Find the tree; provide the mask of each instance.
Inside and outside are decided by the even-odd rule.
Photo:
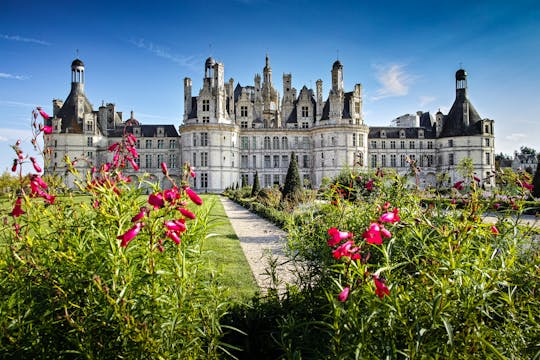
[[[521,146],[520,149],[521,154],[527,155],[531,155],[535,156],[537,154],[535,149],[527,147],[528,146]]]
[[[260,185],[258,175],[258,171],[256,171],[253,182],[251,196],[253,197],[257,195],[260,190]]]
[[[241,188],[243,188],[247,186],[248,185],[247,182],[246,176],[242,175],[241,180]]]
[[[294,201],[294,200],[302,191],[302,185],[298,169],[298,166],[296,156],[294,152],[292,152],[283,190],[282,195],[282,200]]]
[[[533,186],[532,194],[535,198],[539,198],[540,196],[540,155],[538,155],[538,162],[535,173],[533,178],[533,182],[532,183],[534,187]]]

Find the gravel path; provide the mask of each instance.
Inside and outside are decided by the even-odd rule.
[[[252,213],[224,196],[220,198],[230,222],[240,241],[241,246],[247,259],[261,292],[264,293],[271,287],[277,288],[280,295],[285,289],[287,284],[293,282],[295,269],[293,265],[284,254],[284,249],[286,245],[286,233],[282,230],[268,221]],[[269,266],[270,262],[274,263],[275,267]],[[275,271],[271,272],[274,267]]]

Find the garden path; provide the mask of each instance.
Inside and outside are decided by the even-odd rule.
[[[286,232],[282,230],[268,221],[249,211],[224,196],[220,196],[221,201],[231,224],[239,239],[242,248],[258,285],[262,293],[266,293],[269,288],[276,287],[281,295],[286,288],[286,284],[293,283],[295,271],[295,266],[285,255],[284,250],[286,246]],[[272,278],[277,279],[277,283],[272,281]],[[273,262],[275,266],[270,265]]]

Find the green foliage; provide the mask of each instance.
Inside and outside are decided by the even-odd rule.
[[[280,200],[282,195],[279,189],[273,187],[271,188],[265,188],[259,191],[256,200],[262,204],[266,206],[274,208],[278,208],[279,206]]]
[[[258,171],[256,171],[254,177],[251,194],[252,197],[256,196],[260,190],[260,185],[259,180]]]
[[[292,152],[290,157],[290,161],[282,193],[282,200],[296,203],[301,195],[303,189],[302,184],[299,173],[297,161],[296,156],[294,152]]]

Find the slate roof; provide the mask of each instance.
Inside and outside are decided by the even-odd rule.
[[[388,126],[386,127],[370,127],[368,137],[370,139],[385,139],[381,136],[381,132],[384,130],[386,134],[386,139],[400,139],[400,132],[405,130],[405,139],[419,139],[419,130],[424,130],[424,139],[436,139],[436,134],[433,128],[415,127],[394,127]]]
[[[92,106],[84,94],[77,94],[72,90],[68,96],[62,107],[58,112],[57,117],[62,119],[62,132],[77,133],[83,133],[82,128],[80,123],[79,125],[79,119],[78,115],[75,110],[78,96],[83,98],[84,113],[92,113],[93,111]]]
[[[466,96],[464,91],[456,93],[457,95],[453,105],[448,114],[443,119],[443,127],[440,135],[441,137],[464,136],[482,134],[481,123],[482,119],[472,104]],[[468,108],[469,118],[469,124],[466,125],[464,117],[464,109]]]
[[[141,130],[141,137],[157,137],[157,129],[160,127],[164,129],[164,137],[180,137],[174,125],[140,125],[139,127]],[[119,127],[115,129],[108,132],[108,136],[113,137],[122,137],[124,134],[124,127]],[[126,133],[133,133],[133,126],[126,126],[125,129]]]

